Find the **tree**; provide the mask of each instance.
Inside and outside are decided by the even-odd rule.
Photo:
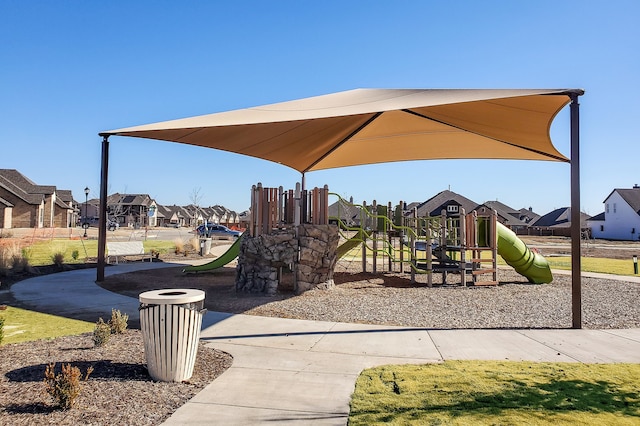
[[[196,226],[197,224],[197,218],[200,211],[200,203],[202,199],[203,195],[201,193],[201,188],[199,187],[193,189],[189,196],[193,210],[193,216],[195,220],[196,218]]]

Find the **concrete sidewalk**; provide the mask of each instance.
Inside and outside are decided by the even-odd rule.
[[[231,368],[173,414],[165,425],[203,424],[248,425],[258,424],[325,425],[347,425],[349,403],[356,379],[363,369],[384,364],[417,364],[439,362],[446,360],[493,360],[573,362],[595,363],[640,362],[640,329],[622,330],[523,329],[519,330],[440,330],[310,321],[212,313],[205,317],[209,325],[203,329],[201,338],[214,348],[230,353],[234,358]]]
[[[259,424],[292,424],[345,425],[348,418],[350,397],[357,377],[363,369],[383,364],[430,363],[446,360],[504,360],[581,362],[588,363],[640,362],[640,329],[620,330],[527,329],[515,330],[440,330],[297,320],[209,312],[205,316],[201,338],[212,347],[230,353],[234,358],[231,368],[179,409],[166,421],[166,425],[205,424],[244,425]],[[12,297],[35,310],[94,321],[99,317],[110,317],[112,307],[128,313],[132,321],[138,321],[138,300],[104,290],[95,284],[95,269],[88,269],[33,278],[13,285],[10,291]],[[107,268],[105,273],[109,275],[149,268],[176,266],[168,263],[129,263]]]

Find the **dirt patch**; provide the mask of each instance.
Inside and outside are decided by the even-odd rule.
[[[57,425],[77,425],[81,424],[104,425],[120,424],[151,425],[159,424],[208,384],[230,367],[233,358],[229,354],[206,347],[200,343],[193,375],[189,380],[181,383],[155,382],[147,372],[141,333],[137,330],[128,330],[125,334],[112,336],[111,340],[103,347],[95,348],[90,334],[0,346],[0,424]],[[57,372],[63,362],[79,368],[83,374],[91,365],[94,369],[87,381],[82,383],[82,389],[76,406],[67,411],[58,410],[44,390],[43,379],[46,366],[52,362],[57,363]]]

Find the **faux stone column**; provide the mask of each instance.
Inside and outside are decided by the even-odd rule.
[[[300,294],[311,289],[321,288],[326,289],[333,288],[334,284],[333,277],[334,270],[337,260],[337,249],[339,238],[338,227],[334,225],[315,225],[303,224],[298,227],[299,234],[300,254],[297,266],[296,277],[296,286],[295,290],[296,294]]]

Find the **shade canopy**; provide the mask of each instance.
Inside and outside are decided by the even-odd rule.
[[[549,132],[554,117],[571,99],[571,94],[583,94],[579,89],[535,89],[529,90],[491,89],[357,89],[343,92],[268,105],[100,132],[101,137],[115,135],[157,139],[217,149],[264,159],[285,165],[302,172],[350,166],[413,160],[442,159],[506,159],[570,161],[553,146]]]

